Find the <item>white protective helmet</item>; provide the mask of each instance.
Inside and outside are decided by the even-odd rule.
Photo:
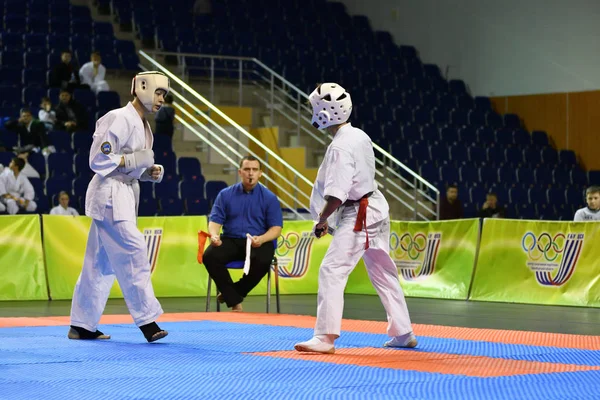
[[[146,72],[142,72],[138,74],[132,79],[131,94],[137,97],[147,110],[151,113],[153,112],[154,98],[155,91],[161,89],[165,91],[165,98],[170,89],[168,77],[163,73],[156,71],[148,71]]]
[[[335,83],[324,83],[320,85],[310,94],[309,99],[313,110],[313,114],[311,122],[314,127],[318,129],[324,129],[330,126],[340,124],[345,122],[349,119],[352,109],[352,103],[350,95],[343,87]]]

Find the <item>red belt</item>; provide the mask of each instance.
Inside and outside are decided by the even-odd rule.
[[[360,200],[359,204],[359,208],[356,221],[354,228],[354,232],[359,232],[364,229],[366,233],[366,237],[365,250],[369,248],[369,240],[367,226],[366,218],[368,205],[369,204],[368,197],[365,197]]]

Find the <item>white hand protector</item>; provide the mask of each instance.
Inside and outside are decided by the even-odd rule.
[[[124,168],[126,174],[134,170],[142,168],[150,168],[154,163],[154,154],[152,150],[147,149],[136,152],[128,154],[123,155],[125,163]]]
[[[349,119],[352,109],[352,103],[350,95],[344,88],[337,84],[333,83],[323,83],[310,94],[309,98],[313,111],[311,123],[316,129],[324,129],[330,126],[342,124]]]
[[[140,177],[140,181],[144,182],[148,182],[159,183],[162,181],[164,174],[164,168],[163,166],[158,164],[154,164],[154,165],[144,171],[144,172]],[[154,168],[155,167],[159,167],[160,169],[160,174],[158,178],[156,180],[152,178],[152,168]]]

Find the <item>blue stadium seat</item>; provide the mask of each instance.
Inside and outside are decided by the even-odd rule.
[[[546,189],[542,189],[539,187],[532,187],[528,189],[528,196],[529,202],[534,204],[539,203],[545,203],[547,198],[546,193]]]
[[[600,170],[590,170],[588,173],[588,181],[593,185],[600,185]]]
[[[197,158],[191,157],[180,157],[178,160],[178,169],[182,178],[185,179],[192,179],[193,177],[202,175],[200,162]]]
[[[539,219],[544,220],[550,221],[559,219],[557,215],[553,205],[552,204],[542,203],[538,203],[537,205],[536,203],[536,208]]]
[[[158,134],[154,136],[153,150],[154,149],[155,150],[172,151],[172,138],[166,135]]]
[[[43,179],[46,175],[46,161],[44,157],[41,153],[39,153],[31,152],[28,158],[28,162],[40,175]]]
[[[508,146],[512,145],[513,141],[513,133],[511,129],[505,128],[500,128],[502,129],[498,129],[495,133],[496,143],[497,144],[501,146]]]
[[[183,202],[181,199],[173,197],[168,197],[164,198],[160,198],[159,202],[160,204],[160,210],[158,214],[162,216],[178,216],[183,214]]]
[[[546,167],[541,167],[534,170],[534,172],[535,181],[538,185],[540,184],[545,185],[549,185],[553,183],[553,171],[550,169]]]
[[[38,86],[30,86],[22,89],[22,103],[30,107],[37,107],[41,103],[41,99],[46,96],[46,89]],[[34,115],[34,118],[37,118],[37,115]]]
[[[477,132],[473,127],[465,127],[461,129],[460,130],[460,141],[464,143],[469,146],[477,142],[478,141]]]
[[[556,188],[548,188],[546,194],[548,203],[557,205],[561,205],[566,203],[566,193],[564,189]]]
[[[470,202],[474,204],[482,204],[485,202],[486,194],[486,190],[481,186],[474,186],[470,188],[469,193]]]
[[[205,198],[204,194],[204,190],[205,180],[200,174],[193,179],[185,179],[179,182],[179,188],[182,198]]]
[[[138,208],[138,216],[156,216],[158,209],[157,205],[157,201],[153,198],[145,197],[140,197],[140,200]]]
[[[537,148],[528,148],[523,150],[523,153],[522,158],[528,166],[529,166],[533,168],[538,167],[542,162],[541,155],[541,151]]]
[[[457,165],[463,164],[469,161],[468,149],[465,145],[457,144],[449,147],[450,159]]]
[[[426,180],[431,182],[434,181],[439,181],[440,179],[439,169],[432,163],[430,162],[426,162],[424,163],[420,163],[419,171],[419,175],[425,179]]]
[[[458,130],[454,127],[447,126],[443,128],[442,128],[440,132],[441,140],[442,142],[448,144],[446,145],[453,144],[459,141]]]
[[[151,182],[139,182],[140,186],[140,198],[144,197],[145,198],[150,198],[154,199],[154,184]]]
[[[435,144],[430,146],[429,151],[430,149],[430,154],[431,160],[438,161],[440,162],[447,161],[449,157],[448,147],[446,145],[440,144]]]
[[[467,182],[472,183],[480,182],[479,181],[479,177],[477,172],[477,168],[472,165],[464,165],[459,168],[460,176],[460,181],[463,183]]]
[[[73,193],[76,198],[79,197],[85,197],[90,180],[89,177],[79,177],[73,180]]]
[[[559,153],[559,158],[560,164],[565,165],[563,166],[573,167],[577,165],[577,158],[575,152],[571,150],[561,150]]]
[[[57,177],[64,176],[73,179],[74,175],[73,167],[74,163],[73,155],[69,153],[53,153],[48,156],[48,169],[50,177]]]
[[[498,168],[498,182],[500,183],[509,184],[513,183],[517,181],[516,178],[515,168],[508,165],[501,166],[503,167]]]
[[[85,89],[75,89],[73,93],[74,99],[83,106],[90,112],[95,112],[96,108],[96,96],[93,91]]]
[[[518,146],[524,147],[529,146],[532,144],[532,140],[531,136],[526,130],[522,129],[517,129],[513,131],[513,143]]]
[[[451,165],[442,165],[440,168],[440,175],[441,179],[444,183],[451,184],[457,184],[459,181],[459,176],[458,169],[455,167]]]
[[[570,185],[571,184],[571,180],[570,171],[566,169],[557,167],[553,169],[553,180],[554,184],[562,186]]]
[[[168,173],[176,174],[176,156],[174,152],[170,151],[156,149],[154,150],[155,156],[155,162],[162,165]]]
[[[558,163],[558,153],[554,148],[548,147],[544,147],[541,152],[542,156],[542,161],[543,163],[548,165],[553,166]]]
[[[567,203],[573,205],[577,207],[582,206],[586,203],[585,196],[585,192],[584,190],[580,190],[574,187],[567,187],[566,192]]]
[[[495,165],[498,166],[503,165],[505,161],[504,148],[500,146],[494,146],[492,147],[488,147],[487,150],[487,160],[491,165]]]
[[[421,131],[422,136],[425,141],[431,144],[440,141],[440,134],[439,130],[436,126],[432,126],[428,125],[429,126],[424,126]]]
[[[523,154],[521,150],[517,148],[513,147],[510,147],[505,149],[505,159],[507,163],[516,167],[522,164],[523,162]]]
[[[487,160],[486,151],[483,147],[474,146],[468,148],[469,159],[472,163],[480,165],[486,162]]]
[[[517,186],[509,188],[509,202],[516,205],[521,204],[527,203],[529,202],[528,198],[528,194],[526,190],[519,186]]]
[[[72,154],[73,150],[71,146],[71,134],[65,131],[55,130],[48,132],[48,137],[50,142],[55,148],[58,153],[68,153]]]
[[[220,191],[228,186],[226,182],[222,181],[208,181],[205,186],[206,198],[208,202],[211,208],[217,196]]]
[[[504,126],[511,129],[516,129],[520,128],[521,124],[519,116],[516,114],[510,114],[510,113],[504,115]]]
[[[547,147],[549,146],[549,142],[547,134],[545,131],[532,131],[531,135],[532,139],[532,142],[536,147],[541,148]]]
[[[582,170],[578,168],[573,168],[570,173],[571,175],[571,181],[573,185],[587,186],[588,184],[588,177],[586,173]]]
[[[208,215],[210,211],[208,205],[208,200],[201,198],[186,198],[185,201],[186,215]]]
[[[482,127],[478,129],[477,130],[477,135],[478,141],[479,143],[487,146],[490,145],[494,145],[496,142],[495,133],[493,129],[489,127]]]
[[[18,146],[18,140],[19,140],[18,136],[15,132],[6,130],[0,130],[0,142],[2,142],[7,149],[8,150],[12,149]],[[2,163],[0,160],[0,164]]]
[[[54,195],[59,193],[61,191],[67,191],[68,193],[72,193],[72,178],[67,176],[54,176],[56,177],[51,177],[47,179],[45,184],[46,190],[46,194],[50,199]]]
[[[179,182],[175,175],[168,174],[168,169],[166,172],[161,183],[155,184],[154,189],[155,197],[158,199],[179,198]]]
[[[80,131],[82,132],[76,132],[72,134],[73,144],[73,149],[78,153],[89,153],[93,140],[93,134],[89,132]]]
[[[22,84],[25,86],[47,86],[47,69],[24,69],[22,73]]]
[[[480,166],[478,173],[480,182],[487,185],[493,184],[497,182],[498,182],[498,169],[493,167],[487,166],[482,166],[481,168]]]
[[[534,220],[538,219],[537,211],[536,210],[534,205],[533,204],[525,203],[521,203],[523,204],[518,204],[516,205],[516,209],[519,219],[523,219]]]
[[[410,150],[411,158],[421,161],[430,160],[429,151],[428,146],[424,142],[422,143],[418,142],[420,143],[415,143],[410,146]]]
[[[474,99],[475,108],[478,109],[485,110],[483,111],[488,111],[492,109],[491,102],[489,97],[476,96]]]
[[[97,107],[100,109],[104,109],[111,110],[116,109],[121,107],[120,97],[117,91],[104,91],[98,93],[97,98]]]
[[[16,154],[12,152],[7,152],[9,151],[5,152],[0,152],[0,164],[6,167],[9,165],[12,160],[12,159],[16,157]]]

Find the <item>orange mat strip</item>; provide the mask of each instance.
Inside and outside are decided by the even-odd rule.
[[[441,326],[433,325],[413,324],[414,331],[417,336],[426,336],[498,343],[585,349],[590,350],[600,350],[600,336],[577,335],[535,332]],[[215,312],[211,313],[200,312],[196,313],[174,313],[164,314],[158,322],[173,322],[205,320],[277,326],[291,326],[305,328],[313,328],[315,323],[315,317],[298,315],[278,314]],[[64,326],[69,325],[69,317],[63,316],[54,317],[18,317],[0,318],[0,328],[13,327],[42,326]],[[343,320],[342,329],[346,331],[385,334],[387,322],[375,321]],[[123,324],[132,323],[132,318],[128,315],[103,315],[100,324]]]
[[[300,353],[293,351],[285,351],[246,353],[250,355],[304,360],[329,363],[414,371],[476,377],[496,377],[517,375],[599,370],[600,366],[587,366],[504,359],[479,356],[461,355],[438,353],[420,352],[416,350],[403,350],[376,348],[350,348],[336,350],[336,354],[328,355],[322,354]]]

